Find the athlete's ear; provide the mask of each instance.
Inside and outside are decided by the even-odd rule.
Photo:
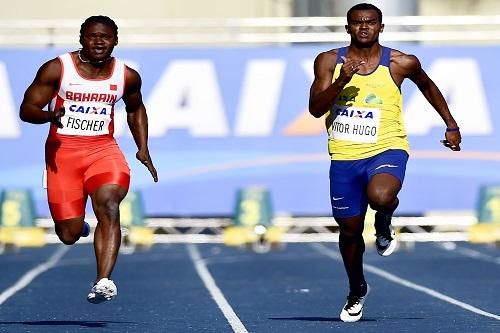
[[[345,25],[346,32],[349,34],[350,34],[349,25]]]
[[[82,45],[83,48],[83,43],[82,36],[80,33],[79,37],[79,41],[80,45]]]
[[[383,32],[384,28],[385,25],[383,24],[381,24],[381,27],[380,32]]]
[[[118,37],[116,37],[116,40],[114,44],[115,46],[118,45]]]

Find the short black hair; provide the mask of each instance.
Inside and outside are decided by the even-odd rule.
[[[116,24],[112,19],[107,16],[99,15],[95,16],[91,16],[89,17],[82,23],[80,31],[80,35],[82,35],[84,30],[90,25],[96,23],[101,23],[110,27],[111,27],[116,36],[118,36],[118,28]]]
[[[358,4],[357,4],[348,10],[347,15],[347,21],[349,24],[351,16],[351,15],[353,11],[358,10],[374,10],[377,12],[380,19],[380,23],[382,23],[382,12],[379,8],[372,4],[368,3],[360,3]]]

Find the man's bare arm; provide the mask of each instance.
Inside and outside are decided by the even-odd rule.
[[[155,182],[159,181],[158,180],[157,172],[151,159],[148,147],[148,120],[146,110],[142,99],[141,88],[142,82],[139,74],[134,70],[127,67],[127,86],[124,93],[123,99],[125,103],[127,114],[127,122],[138,149],[135,157],[148,168]]]
[[[359,66],[364,62],[350,60],[345,58],[342,59],[344,64],[340,71],[339,77],[332,83],[337,56],[337,52],[330,51],[328,52],[323,52],[316,57],[314,65],[314,73],[315,77],[310,90],[309,111],[314,117],[318,118],[327,113],[336,99],[347,83],[351,80],[353,75],[359,70]]]
[[[27,89],[20,107],[20,119],[26,122],[37,124],[52,122],[61,127],[60,119],[64,114],[64,110],[63,108],[53,111],[44,111],[43,109],[50,101],[53,97],[59,84],[61,73],[61,65],[58,59],[53,59],[41,66],[36,75],[34,80]]]
[[[414,82],[427,100],[439,114],[448,129],[457,129],[452,132],[446,131],[445,137],[449,147],[453,150],[460,150],[461,137],[457,122],[454,119],[448,107],[446,100],[437,86],[428,76],[423,69],[418,58],[412,55],[403,55],[396,57],[396,64],[405,75],[407,77]]]

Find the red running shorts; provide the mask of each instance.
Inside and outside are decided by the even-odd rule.
[[[45,151],[47,174],[47,190],[49,207],[52,217],[55,221],[76,218],[84,216],[87,197],[103,185],[116,184],[128,190],[130,182],[130,170],[125,158],[114,139],[97,142],[94,146],[78,147],[70,147],[62,146],[57,142],[47,142]]]

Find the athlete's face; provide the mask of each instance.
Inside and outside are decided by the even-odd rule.
[[[118,44],[118,39],[112,28],[106,24],[98,23],[91,23],[82,32],[80,38],[80,42],[82,46],[82,50],[86,58],[92,61],[97,61],[109,58],[113,50],[114,46]]]
[[[347,33],[351,35],[351,42],[361,45],[370,45],[378,41],[379,33],[383,31],[384,26],[381,22],[377,11],[373,10],[354,10],[351,15],[346,26],[345,26]]]

